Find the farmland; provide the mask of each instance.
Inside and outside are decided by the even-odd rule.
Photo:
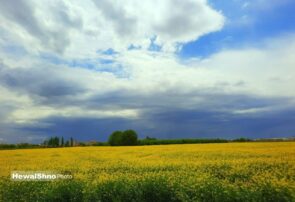
[[[108,146],[102,147],[84,147],[39,149],[7,150],[0,151],[0,201],[7,201],[295,201],[295,142],[274,142],[270,143],[230,143],[208,144],[167,145],[145,146],[113,147]],[[71,172],[75,179],[45,182],[15,181],[10,181],[10,172],[15,170],[22,171],[48,171]]]

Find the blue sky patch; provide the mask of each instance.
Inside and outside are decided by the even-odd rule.
[[[247,2],[241,1],[230,1],[230,3],[226,3],[219,1],[210,1],[211,5],[216,9],[221,11],[226,16],[226,23],[222,30],[205,35],[195,41],[185,44],[179,54],[179,56],[183,58],[198,57],[207,57],[224,49],[238,48],[248,46],[257,47],[266,39],[281,35],[282,34],[291,33],[295,31],[295,23],[289,23],[291,22],[295,22],[295,2],[289,1],[288,3],[269,9],[259,9],[244,7],[242,6]]]

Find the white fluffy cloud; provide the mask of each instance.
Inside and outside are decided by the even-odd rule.
[[[201,36],[210,32],[216,31],[221,29],[224,22],[224,18],[221,13],[210,8],[205,0],[190,0],[186,1],[172,0],[154,1],[156,0],[144,1],[129,0],[125,1],[108,0],[78,1],[73,2],[53,1],[25,1],[21,0],[16,2],[1,0],[1,22],[1,28],[11,34],[11,38],[18,41],[28,49],[35,49],[38,51],[52,51],[59,54],[64,53],[73,57],[88,56],[94,56],[96,49],[106,49],[111,48],[122,51],[127,49],[131,44],[148,49],[152,38],[156,39],[154,43],[163,46],[163,50],[174,51],[180,44],[195,40]]]
[[[184,43],[195,40],[199,37],[210,32],[216,31],[222,28],[224,21],[224,19],[222,15],[208,6],[206,1],[202,0],[191,0],[187,1],[175,0],[168,0],[158,1],[154,0],[146,1],[140,1],[130,0],[122,2],[123,1],[108,1],[104,0],[100,1],[94,0],[94,2],[101,13],[108,23],[106,26],[111,26],[116,37],[123,38],[124,43],[139,45],[144,47],[147,46],[150,38],[156,37],[155,43],[164,47],[162,48],[169,50],[170,48],[174,49],[178,43]]]

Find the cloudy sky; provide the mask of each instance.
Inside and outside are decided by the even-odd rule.
[[[232,138],[243,137],[256,138],[289,137],[295,135],[295,2],[291,0],[230,0],[226,1],[214,0],[124,0],[82,0],[78,1],[0,0],[0,142],[41,142],[44,138],[55,135],[75,138],[81,140],[94,140],[105,141],[110,133],[115,130],[135,129],[141,138],[147,136],[161,138]]]

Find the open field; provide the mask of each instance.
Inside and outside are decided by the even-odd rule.
[[[148,146],[118,147],[83,147],[48,149],[4,150],[0,152],[0,201],[141,201],[295,201],[295,142],[275,142],[273,143],[241,143],[207,144]],[[10,180],[10,172],[15,170],[24,171],[56,171],[63,172],[70,171],[74,176],[74,180],[64,180],[48,182],[16,182]]]

